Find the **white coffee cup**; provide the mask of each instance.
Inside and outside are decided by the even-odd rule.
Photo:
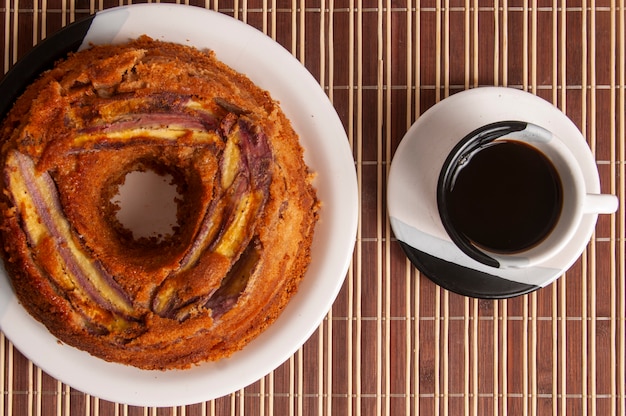
[[[442,222],[452,241],[465,253],[474,259],[489,266],[500,268],[514,268],[531,267],[542,263],[559,253],[574,237],[584,214],[600,214],[616,212],[618,202],[616,196],[604,194],[589,193],[585,186],[585,179],[580,165],[570,149],[560,138],[544,128],[528,122],[512,121],[500,121],[483,126],[473,131],[459,141],[448,157],[442,168],[438,186],[438,207]],[[560,193],[552,202],[559,202],[558,212],[554,225],[531,246],[511,249],[506,253],[483,247],[473,242],[457,229],[449,214],[450,202],[446,190],[453,187],[454,180],[461,170],[472,164],[473,158],[483,150],[503,142],[513,142],[524,143],[545,157],[555,170],[560,182],[560,189],[554,189],[554,193]],[[508,193],[494,187],[491,191],[495,199],[505,198]],[[536,210],[553,208],[536,205],[535,201],[529,201],[528,208]],[[494,177],[505,174],[495,169],[488,173]],[[493,232],[507,233],[505,228]],[[523,176],[531,176],[526,171]],[[525,224],[526,228],[534,224]]]

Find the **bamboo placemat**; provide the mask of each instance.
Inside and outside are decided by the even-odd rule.
[[[0,414],[13,415],[348,415],[626,415],[626,263],[625,259],[626,151],[626,67],[625,0],[414,0],[398,1],[298,0],[216,1],[190,3],[225,13],[259,28],[285,46],[314,74],[333,102],[345,126],[354,155],[360,192],[360,218],[353,260],[343,288],[331,311],[310,340],[282,366],[247,388],[214,401],[176,408],[142,408],[113,403],[83,394],[55,380],[24,358],[2,334],[0,341],[0,362],[3,374],[0,380]],[[591,242],[577,263],[552,285],[527,296],[501,301],[484,301],[461,297],[437,287],[410,266],[391,233],[385,205],[386,181],[393,152],[409,126],[429,107],[455,92],[482,85],[502,85],[527,90],[549,100],[566,113],[583,132],[597,160],[603,191],[619,195],[621,207],[615,215],[601,216]],[[106,0],[5,0],[0,18],[4,71],[42,39],[73,21],[101,9],[127,3]]]

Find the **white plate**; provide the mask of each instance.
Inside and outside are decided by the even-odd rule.
[[[39,72],[44,64],[51,62],[78,45],[117,43],[146,34],[156,39],[213,49],[220,60],[248,76],[278,100],[301,138],[307,164],[318,174],[315,183],[322,206],[312,248],[312,262],[298,292],[275,323],[241,351],[226,359],[212,363],[205,363],[188,370],[148,371],[106,362],[74,348],[60,343],[40,324],[30,317],[17,302],[4,269],[0,270],[0,328],[20,351],[48,374],[78,390],[110,401],[140,406],[173,406],[190,404],[217,398],[247,386],[274,370],[300,348],[317,328],[332,305],[342,285],[350,262],[355,240],[358,213],[356,177],[353,158],[344,129],[333,107],[315,79],[288,51],[256,29],[225,15],[196,7],[166,4],[141,4],[106,10],[65,29],[45,42],[45,50],[38,48],[24,59],[25,63],[7,76],[0,87],[0,96],[7,101],[7,96],[19,92],[11,86],[21,77],[27,82],[29,72]],[[9,104],[0,104],[5,110]]]

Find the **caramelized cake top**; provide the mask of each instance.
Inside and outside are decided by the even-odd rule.
[[[277,102],[248,79],[217,60],[213,53],[177,44],[155,41],[145,36],[121,45],[96,46],[69,56],[39,78],[21,96],[1,126],[3,174],[1,233],[5,262],[18,297],[28,311],[62,341],[104,359],[150,369],[183,368],[200,361],[221,359],[241,348],[273,322],[295,292],[310,260],[310,246],[319,206],[298,138]],[[162,238],[137,237],[116,218],[119,207],[113,199],[129,173],[147,171],[169,176],[180,197],[176,199],[177,221],[172,233]]]

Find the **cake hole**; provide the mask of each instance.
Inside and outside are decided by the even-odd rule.
[[[126,174],[124,181],[118,188],[118,193],[110,200],[117,208],[116,217],[122,227],[131,232],[135,240],[148,239],[158,242],[173,235],[177,226],[177,201],[181,199],[171,174],[159,174],[151,170],[144,171],[132,171]]]

